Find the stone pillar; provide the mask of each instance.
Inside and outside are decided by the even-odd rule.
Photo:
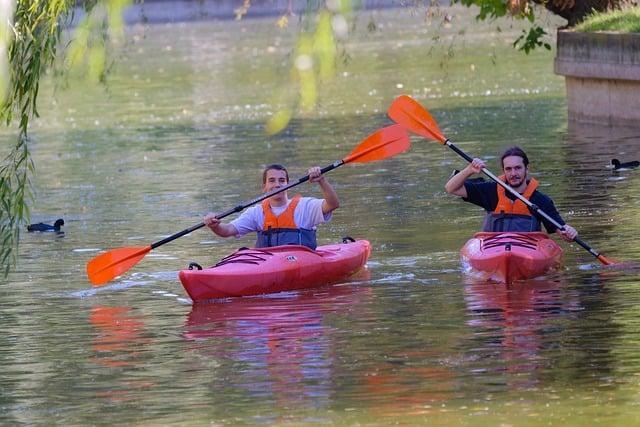
[[[632,33],[596,32],[592,33],[567,30],[559,30],[557,40],[557,55],[555,59],[554,70],[556,74],[565,75],[569,120],[579,122],[640,127],[640,34]]]

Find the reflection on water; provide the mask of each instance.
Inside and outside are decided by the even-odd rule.
[[[338,343],[334,336],[337,331],[330,323],[331,316],[357,316],[360,309],[371,301],[371,289],[364,287],[338,285],[312,291],[282,293],[267,297],[237,298],[224,302],[194,305],[187,318],[184,334],[185,339],[195,343],[187,347],[188,351],[198,353],[200,357],[210,358],[232,370],[226,377],[224,387],[234,394],[245,390],[248,394],[245,399],[265,399],[277,406],[278,410],[285,410],[292,406],[300,408],[328,408],[333,390],[332,380]]]
[[[135,369],[143,363],[141,355],[145,346],[152,344],[152,341],[144,337],[144,324],[142,319],[134,314],[129,307],[95,306],[91,308],[89,320],[94,329],[94,337],[92,345],[93,355],[88,361],[118,372],[131,369]],[[134,400],[134,393],[154,387],[154,382],[142,379],[129,378],[117,380],[109,390],[96,391],[96,396],[111,401],[127,401]]]
[[[499,365],[488,368],[496,373],[507,373],[505,386],[507,390],[532,388],[540,382],[533,374],[549,362],[540,355],[545,349],[556,344],[557,330],[552,326],[555,320],[581,309],[580,302],[572,299],[566,300],[561,288],[567,284],[560,281],[534,281],[519,283],[515,285],[480,283],[465,286],[466,300],[470,319],[466,322],[472,328],[478,347],[478,354],[484,359],[488,358],[500,361]]]
[[[140,319],[132,315],[130,308],[120,307],[94,306],[91,310],[89,321],[95,328],[96,335],[92,347],[95,353],[92,361],[110,367],[120,367],[133,365],[138,351],[137,345],[143,344],[141,336],[144,325]]]
[[[433,408],[443,404],[456,396],[456,373],[450,367],[437,363],[438,359],[441,355],[436,351],[417,351],[389,354],[390,361],[373,366],[368,374],[363,380],[363,394],[377,396],[372,412],[377,416],[388,418],[404,416],[428,415],[434,412]],[[432,363],[419,362],[428,360],[437,361]]]
[[[615,322],[609,322],[600,316],[608,317],[612,314],[608,301],[606,283],[601,280],[606,276],[586,276],[579,285],[572,286],[565,280],[543,280],[524,282],[514,285],[478,283],[465,286],[465,296],[468,312],[467,323],[473,330],[474,352],[483,363],[473,365],[473,371],[491,379],[495,388],[512,391],[554,387],[553,383],[563,383],[568,380],[575,385],[586,380],[585,375],[610,372],[612,367],[608,349],[619,332]],[[550,376],[558,366],[563,366],[563,375],[549,384]],[[597,328],[607,336],[594,336],[593,321],[599,318],[602,323]],[[496,374],[502,376],[501,380],[494,382]],[[594,349],[595,353],[583,352],[590,348]],[[592,358],[584,357],[590,353]]]

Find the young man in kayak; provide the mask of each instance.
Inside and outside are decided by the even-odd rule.
[[[208,213],[202,221],[216,234],[222,237],[234,236],[239,237],[253,231],[257,232],[256,247],[267,247],[291,244],[303,245],[313,249],[317,247],[316,236],[316,225],[331,220],[332,212],[339,207],[339,200],[337,194],[331,185],[321,173],[320,167],[313,167],[308,170],[309,182],[318,184],[323,194],[323,199],[304,197],[297,195],[290,200],[286,191],[281,192],[246,210],[236,219],[226,224],[217,219],[215,213]],[[266,167],[263,173],[263,191],[266,193],[282,187],[288,184],[289,178],[287,170],[282,165],[274,164]]]
[[[499,178],[560,224],[564,225],[564,229],[558,229],[543,218],[534,215],[524,203],[493,181],[467,179],[472,175],[480,173],[485,166],[484,160],[476,158],[463,170],[449,179],[445,186],[447,193],[462,197],[466,201],[482,207],[488,212],[483,225],[483,231],[510,231],[517,232],[540,231],[542,222],[549,234],[556,232],[566,241],[572,241],[577,235],[577,231],[563,221],[550,197],[537,190],[538,182],[528,174],[529,159],[520,147],[513,147],[506,150],[501,157],[501,162],[504,175]]]

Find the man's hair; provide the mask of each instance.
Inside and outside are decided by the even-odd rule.
[[[501,165],[503,169],[504,167],[504,160],[506,157],[513,156],[517,156],[522,158],[524,166],[527,167],[529,163],[529,160],[526,154],[520,147],[515,146],[509,148],[505,150],[501,157]]]
[[[264,169],[263,174],[263,184],[267,183],[266,182],[267,176],[267,172],[270,170],[280,170],[285,172],[287,182],[289,182],[289,177],[288,172],[286,168],[280,164],[270,164]]]

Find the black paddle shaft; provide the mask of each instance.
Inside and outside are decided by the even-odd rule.
[[[296,181],[290,183],[283,187],[261,195],[249,201],[234,207],[216,216],[216,218],[221,219],[238,212],[240,212],[247,208],[284,191],[308,181],[311,177],[307,175],[300,178]],[[198,224],[176,233],[150,245],[152,250],[153,249],[170,242],[205,226],[204,221]],[[321,169],[321,174],[324,174],[344,164],[345,160],[339,160]]]

